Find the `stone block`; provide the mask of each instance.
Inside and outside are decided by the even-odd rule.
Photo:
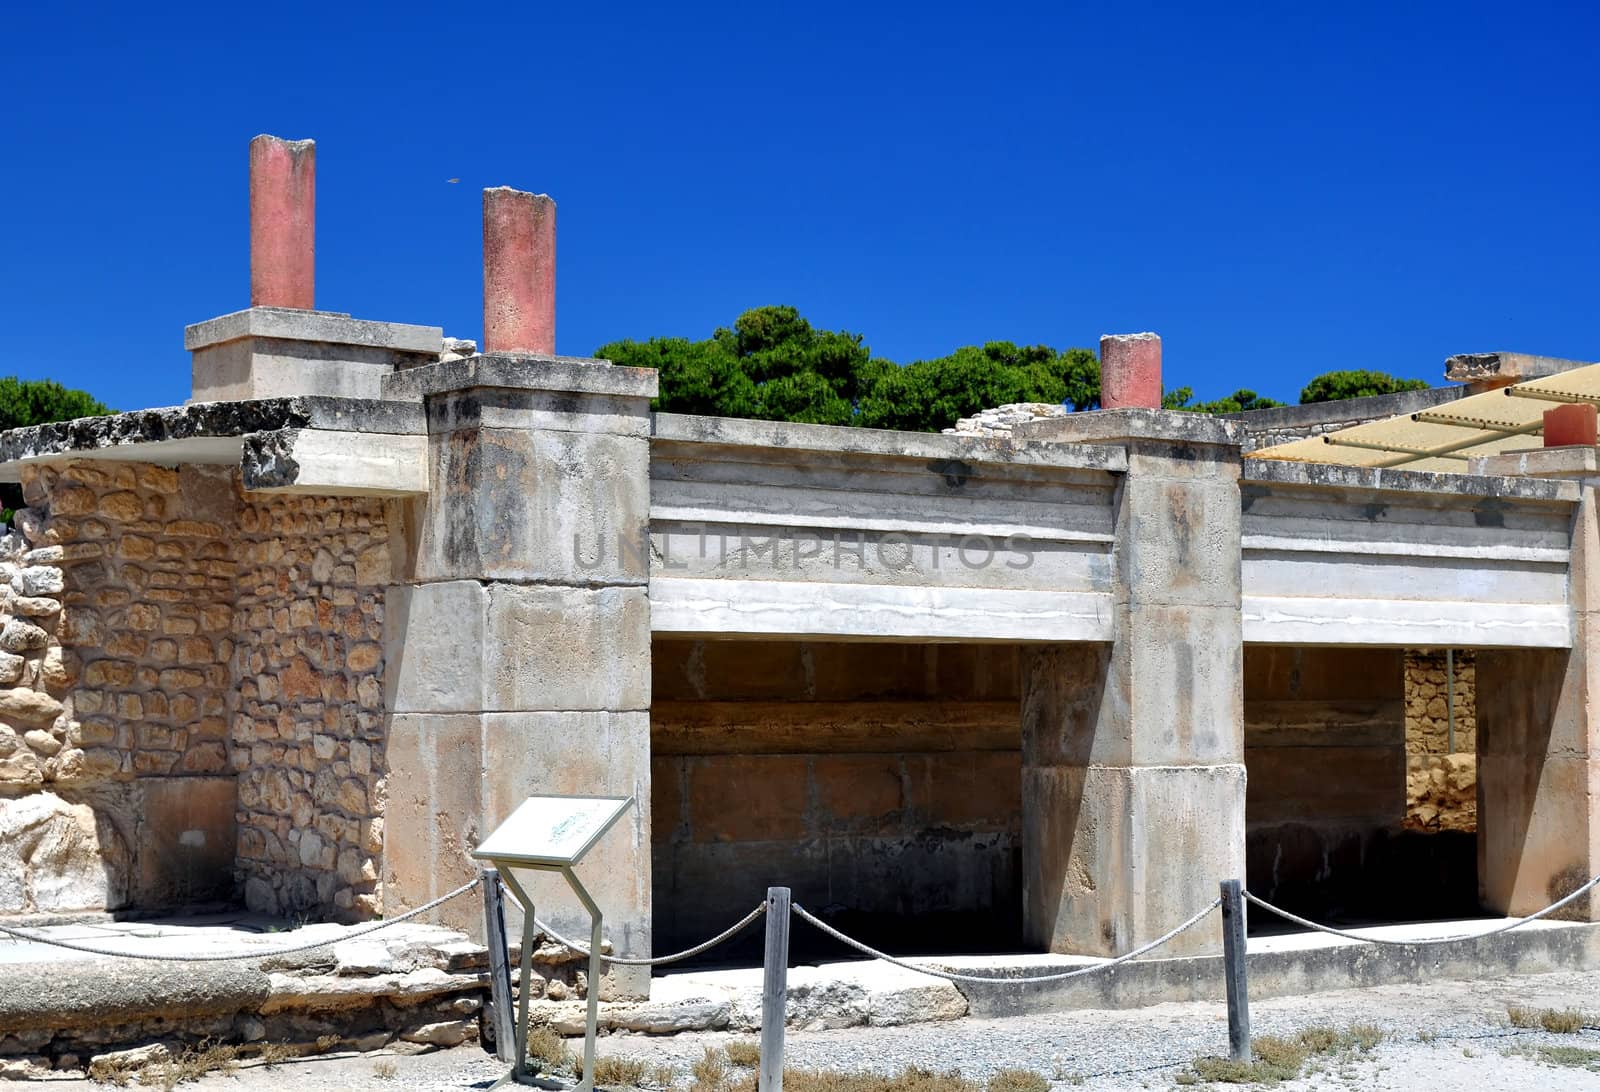
[[[393,589],[385,611],[386,704],[394,712],[443,712],[648,709],[650,699],[648,601],[644,588],[583,588],[451,581]]]
[[[397,713],[387,718],[387,802],[382,827],[385,906],[393,913],[420,905],[475,877],[479,868],[468,855],[489,831],[482,823],[483,725],[481,715]],[[482,937],[482,917],[480,901],[461,899],[447,904],[432,916],[436,922]]]
[[[38,792],[18,798],[0,799],[0,913],[11,914],[120,909],[127,904],[131,858],[126,842],[109,817],[86,803],[70,803],[51,792]]]
[[[1508,916],[1525,916],[1565,896],[1600,871],[1600,817],[1594,804],[1600,789],[1600,767],[1584,757],[1492,754],[1477,758],[1479,886],[1484,905]],[[1556,913],[1555,918],[1584,921],[1600,920],[1600,900],[1591,892]]]
[[[1245,862],[1245,770],[1241,764],[1178,767],[1024,767],[1023,776],[1024,927],[1029,942],[1053,952],[1106,956],[1120,954],[1168,931],[1213,900],[1223,878],[1243,878]],[[1154,957],[1217,954],[1221,948],[1220,918],[1215,914],[1159,950]]]
[[[649,607],[645,588],[633,587],[589,589],[492,583],[489,587],[484,653],[484,710],[648,710],[650,702]]]
[[[1114,596],[1119,603],[1227,607],[1238,611],[1241,593],[1241,512],[1238,488],[1233,482],[1130,477],[1124,487],[1117,543],[1114,553]]]
[[[578,875],[605,914],[605,933],[618,954],[649,954],[651,941],[650,784],[649,727],[647,712],[553,712],[516,714],[490,713],[483,715],[484,781],[484,833],[495,828],[527,796],[541,793],[634,796],[635,806],[611,829],[577,868]],[[528,874],[539,917],[573,939],[587,938],[588,916],[557,873]],[[618,996],[648,996],[648,968],[617,968],[607,976]],[[515,934],[522,924],[513,907],[508,907],[508,928]]]
[[[383,378],[397,369],[437,362],[443,340],[441,328],[351,319],[348,314],[268,307],[254,307],[186,328],[184,345],[193,355],[192,402],[227,401],[316,395],[381,399]]]
[[[430,437],[433,488],[421,532],[415,571],[419,580],[494,579],[594,584],[645,584],[649,574],[647,531],[649,503],[648,441],[643,438],[561,431],[461,429]]]

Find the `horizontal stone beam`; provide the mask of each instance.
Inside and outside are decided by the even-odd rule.
[[[248,491],[292,494],[390,496],[420,495],[428,493],[428,439],[424,436],[313,429],[291,429],[248,436],[244,439],[241,460],[242,485]]]

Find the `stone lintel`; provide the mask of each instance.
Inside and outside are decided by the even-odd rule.
[[[1126,452],[1110,447],[1068,447],[1046,443],[1025,443],[1011,438],[925,433],[656,412],[653,417],[652,446],[703,445],[762,448],[783,452],[879,456],[926,460],[930,469],[937,465],[940,472],[959,476],[966,465],[996,464],[1112,472],[1127,470]]]
[[[1462,474],[1346,466],[1334,464],[1312,463],[1246,456],[1241,477],[1247,488],[1253,484],[1277,484],[1343,491],[1450,494],[1466,498],[1500,498],[1575,504],[1579,498],[1578,486],[1558,481],[1495,475]]]
[[[294,429],[248,435],[242,440],[241,465],[243,487],[250,491],[329,496],[401,496],[426,494],[429,488],[428,441],[426,436],[304,429]]]
[[[326,429],[363,434],[422,435],[427,428],[421,405],[314,396],[308,397],[195,403],[0,431],[0,481],[19,481],[22,464],[96,459],[164,464],[239,465],[244,436],[286,429]]]
[[[1141,441],[1238,449],[1245,435],[1243,427],[1236,422],[1200,413],[1156,409],[1124,408],[1076,413],[1064,417],[1040,419],[1018,425],[1016,432],[1019,439],[1077,443],[1135,443]]]
[[[247,338],[261,338],[377,348],[402,353],[439,355],[443,348],[443,329],[439,327],[357,319],[346,313],[274,307],[253,307],[187,326],[184,335],[184,348],[192,352]]]
[[[383,398],[417,400],[448,392],[483,388],[607,395],[651,399],[658,393],[657,372],[653,369],[621,367],[598,359],[524,354],[500,353],[476,355],[400,371],[385,377],[382,384]]]
[[[1579,445],[1504,452],[1470,459],[1469,466],[1473,474],[1492,476],[1564,479],[1585,479],[1600,476],[1600,449],[1589,445]]]
[[[1578,361],[1514,352],[1490,352],[1452,355],[1444,361],[1445,378],[1452,381],[1472,383],[1476,386],[1492,388],[1549,376],[1579,368],[1591,366],[1591,362]]]

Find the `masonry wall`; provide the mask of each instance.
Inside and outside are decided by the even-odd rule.
[[[1429,832],[1475,832],[1477,825],[1477,716],[1476,656],[1473,650],[1454,651],[1453,730],[1451,724],[1451,688],[1447,681],[1450,658],[1444,651],[1410,649],[1405,656],[1407,778],[1405,828]]]
[[[225,760],[234,567],[228,538],[238,503],[229,475],[208,469],[83,462],[60,468],[28,468],[23,481],[26,503],[0,550],[1,649],[0,734],[0,913],[36,913],[201,901],[230,896],[233,849],[233,784]]]
[[[1015,647],[657,639],[653,644],[652,813],[656,948],[665,951],[717,931],[756,904],[768,885],[788,885],[797,900],[854,930],[904,949],[919,947],[949,951],[968,946],[1015,947],[1020,937],[1020,741]]]
[[[355,918],[376,916],[382,911],[379,888],[385,782],[382,631],[385,587],[390,581],[391,502],[372,498],[245,495],[239,514],[239,581],[233,620],[237,642],[232,663],[238,681],[232,731],[232,767],[239,772],[239,869],[246,906],[263,912]]]

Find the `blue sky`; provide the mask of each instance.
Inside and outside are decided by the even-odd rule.
[[[1223,6],[1115,4],[409,4],[12,7],[0,23],[0,311],[10,351],[0,370],[85,387],[120,409],[181,402],[189,388],[182,325],[247,306],[246,145],[258,131],[318,140],[318,306],[370,318],[440,324],[453,336],[477,337],[481,322],[480,189],[502,183],[551,193],[559,203],[558,350],[582,355],[611,338],[706,334],[752,305],[792,303],[818,325],[862,332],[875,352],[904,362],[991,339],[1093,346],[1100,333],[1153,329],[1164,335],[1167,383],[1211,398],[1245,386],[1291,401],[1309,376],[1335,367],[1368,366],[1435,380],[1447,354],[1499,348],[1599,360],[1600,104],[1592,75],[1600,16],[1592,5],[1468,4]]]

